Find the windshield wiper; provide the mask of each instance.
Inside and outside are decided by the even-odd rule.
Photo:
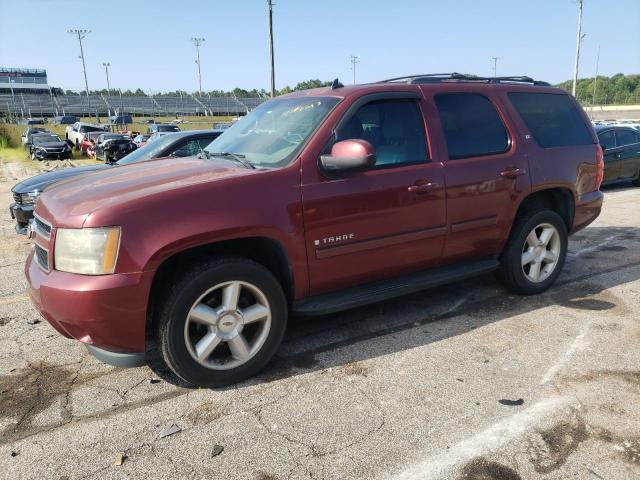
[[[218,152],[214,153],[208,152],[210,156],[215,156],[225,158],[229,158],[249,169],[254,169],[256,168],[252,163],[247,160],[245,155],[236,153],[224,152]]]
[[[200,150],[199,154],[199,158],[202,158],[202,156],[206,157],[206,159],[209,159],[210,157],[210,153],[202,148],[203,147],[199,146],[199,150]]]

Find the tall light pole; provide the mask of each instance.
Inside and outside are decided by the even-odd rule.
[[[107,85],[108,95],[110,95],[110,89],[109,72],[110,62],[103,62],[102,64],[105,68],[106,77]]]
[[[594,81],[593,94],[592,105],[595,105],[596,97],[596,91],[598,75],[599,62],[600,50],[600,46],[598,46],[598,49],[596,63],[595,76]]]
[[[353,78],[353,84],[357,83],[356,82],[356,64],[361,62],[360,61],[360,57],[359,56],[351,55],[350,58],[350,63],[352,64]]]
[[[575,98],[576,94],[576,89],[578,74],[579,60],[581,41],[582,41],[581,26],[583,7],[583,0],[578,0],[578,16],[577,25],[576,46],[576,50],[574,68],[573,75],[572,94]]]
[[[81,55],[80,56],[82,62],[84,77],[86,93],[87,99],[89,96],[89,91],[86,70],[82,41],[87,35],[91,33],[91,30],[77,29],[70,29],[66,32],[77,37],[79,42]]]
[[[493,62],[493,76],[494,78],[497,77],[497,61],[501,58],[499,57],[491,57],[491,58]]]
[[[271,97],[273,98],[275,95],[275,79],[274,56],[273,33],[273,23],[272,19],[273,9],[273,5],[272,0],[267,0],[268,10],[269,32],[269,38],[270,60],[270,75]]]
[[[200,37],[193,37],[189,40],[195,45],[197,53],[197,57],[196,62],[198,66],[199,93],[199,96],[202,97],[202,91],[201,70],[200,51],[200,47],[207,39]]]

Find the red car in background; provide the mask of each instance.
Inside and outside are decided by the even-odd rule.
[[[100,135],[104,133],[104,131],[97,131],[95,132],[89,132],[85,134],[81,143],[80,144],[80,149],[81,153],[86,155],[90,158],[95,158],[95,148],[96,140]]]

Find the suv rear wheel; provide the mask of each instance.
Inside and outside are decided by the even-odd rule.
[[[205,261],[189,268],[183,276],[173,283],[155,318],[157,344],[167,365],[181,378],[194,385],[209,387],[220,387],[241,381],[254,375],[267,364],[276,351],[283,337],[287,321],[287,306],[284,294],[278,282],[268,270],[254,262],[243,258],[225,257]]]
[[[560,273],[566,257],[568,236],[564,220],[556,213],[549,210],[544,210],[531,214],[522,216],[516,221],[510,238],[501,256],[501,266],[497,273],[500,280],[517,293],[527,295],[541,293],[552,285]]]

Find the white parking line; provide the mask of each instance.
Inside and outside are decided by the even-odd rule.
[[[568,362],[572,355],[577,351],[584,350],[590,343],[586,337],[589,331],[592,322],[588,321],[583,327],[580,333],[569,346],[561,356],[556,364],[550,367],[544,375],[540,384],[543,385],[549,383]]]
[[[606,245],[618,237],[614,235],[606,238],[603,241],[593,245],[580,249],[576,252],[572,252],[568,251],[566,256],[574,258],[586,253],[588,253],[597,249],[604,245]]]
[[[496,449],[515,438],[523,434],[541,419],[555,411],[576,402],[576,398],[564,396],[556,396],[545,399],[518,413],[499,421],[485,430],[453,446],[444,453],[432,457],[410,468],[393,478],[397,480],[433,480],[444,475],[453,468],[461,465],[476,457],[487,453]]]

